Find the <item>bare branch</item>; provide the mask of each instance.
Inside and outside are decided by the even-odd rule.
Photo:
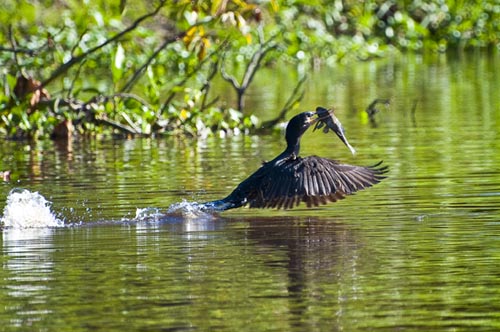
[[[241,82],[240,84],[234,76],[228,74],[225,69],[224,62],[225,64],[225,57],[223,57],[223,61],[221,67],[221,73],[222,77],[232,85],[235,90],[237,94],[237,107],[240,112],[243,112],[244,104],[244,95],[247,89],[251,83],[265,56],[268,52],[276,48],[278,46],[273,41],[274,37],[272,37],[268,40],[260,43],[259,49],[253,54],[251,59],[247,66]]]
[[[130,91],[130,90],[140,77],[145,71],[146,69],[152,62],[160,53],[164,49],[170,44],[175,42],[180,39],[181,39],[187,34],[187,30],[181,32],[174,36],[165,40],[153,53],[146,61],[134,74],[121,90],[123,92]],[[205,24],[211,21],[213,18],[207,18],[204,20],[202,20],[191,26],[191,28],[197,26]]]
[[[235,77],[228,74],[225,69],[225,53],[224,53],[222,58],[222,62],[220,70],[221,72],[222,77],[232,85],[236,90],[240,90],[241,88],[241,86]]]
[[[262,129],[266,130],[272,128],[285,119],[288,112],[302,100],[305,94],[304,90],[300,91],[303,85],[307,80],[307,76],[304,76],[297,84],[277,117],[271,120],[267,121],[262,124]]]
[[[17,43],[13,35],[12,31],[12,27],[10,24],[8,30],[9,40],[11,44],[13,50],[17,48]],[[20,69],[18,55],[16,51],[14,54],[14,60],[17,68]]]
[[[264,43],[258,51],[254,53],[250,62],[248,65],[243,78],[241,86],[243,89],[247,89],[259,67],[263,59],[268,52],[276,48],[277,45],[271,42],[274,37],[273,38]]]
[[[88,31],[88,29],[86,29],[79,35],[78,39],[71,50],[70,55],[71,53],[73,57],[73,55],[78,47],[78,46],[84,37],[85,35]]]
[[[125,93],[121,92],[123,93],[119,93],[109,96],[111,98],[116,98],[116,97],[124,99],[132,99],[138,102],[144,106],[150,109],[154,109],[153,108],[147,101],[140,97],[134,94],[130,93]]]
[[[84,64],[85,64],[85,60],[83,60],[80,64],[74,77],[71,82],[70,87],[68,90],[67,94],[67,98],[70,98],[71,95],[74,87],[75,82],[76,82],[80,74],[81,70],[82,69]]]
[[[0,47],[0,52],[10,52],[15,54],[22,53],[31,56],[35,55],[36,51],[34,50],[29,49],[25,48],[17,48],[15,47],[9,48],[1,46]]]
[[[98,118],[96,118],[96,122],[110,126],[124,133],[131,135],[135,135],[140,134],[130,127],[122,124],[113,120],[102,117]]]
[[[200,106],[201,111],[205,110],[208,107],[217,101],[217,97],[213,100],[207,104],[207,98],[210,90],[211,84],[211,82],[217,73],[219,62],[217,59],[211,66],[210,70],[205,83],[201,89],[203,93],[203,95],[201,103],[201,108]]]
[[[210,101],[208,102],[204,101],[202,105],[202,108],[200,109],[204,110],[210,107],[216,103],[220,99],[218,95],[217,97],[216,97]]]

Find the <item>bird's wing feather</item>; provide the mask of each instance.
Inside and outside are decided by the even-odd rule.
[[[303,158],[290,158],[268,168],[266,172],[262,172],[260,181],[256,184],[254,189],[248,196],[249,205],[253,208],[291,208],[304,201],[308,206],[316,206],[320,204],[325,204],[329,201],[335,201],[355,192],[371,186],[383,180],[387,167],[380,167],[380,163],[367,167],[340,164],[336,161],[315,156]]]

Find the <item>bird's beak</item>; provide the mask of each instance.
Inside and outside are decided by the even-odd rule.
[[[310,116],[305,120],[306,124],[310,126],[314,124],[320,120],[320,117],[312,117],[316,114],[317,116],[317,112],[306,112],[310,114]]]
[[[355,150],[349,143],[345,135],[344,129],[341,123],[335,115],[333,110],[329,110],[319,107],[316,110],[317,118],[315,119],[317,123],[314,129],[318,129],[326,125],[323,132],[328,132],[329,129],[335,132],[335,133],[346,146],[348,147],[352,154],[355,154]]]

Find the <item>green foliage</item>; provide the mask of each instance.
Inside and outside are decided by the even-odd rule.
[[[420,51],[424,50],[443,51],[451,48],[498,47],[500,43],[500,4],[493,0],[478,3],[465,1],[360,1],[292,0],[259,2],[214,0],[210,1],[178,1],[130,2],[123,0],[78,1],[70,0],[55,3],[48,1],[22,2],[7,0],[1,4],[0,20],[5,23],[0,28],[0,73],[3,93],[0,97],[0,133],[12,137],[48,137],[63,121],[72,120],[77,132],[84,134],[160,135],[167,134],[207,135],[212,133],[249,131],[256,128],[258,121],[238,105],[239,111],[217,105],[216,96],[210,88],[212,80],[220,75],[221,64],[239,73],[251,62],[255,54],[272,39],[273,51],[266,55],[263,64],[283,61],[304,67],[328,65],[355,60],[366,60],[402,50]],[[22,87],[19,81],[23,78],[26,86]]]

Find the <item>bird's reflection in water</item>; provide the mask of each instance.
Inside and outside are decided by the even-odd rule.
[[[282,251],[287,256],[284,262],[269,261],[265,263],[273,267],[284,267],[287,271],[287,296],[290,300],[291,325],[303,327],[308,324],[307,310],[316,297],[321,297],[323,301],[336,302],[340,306],[347,291],[342,281],[356,279],[358,252],[360,245],[353,232],[348,226],[330,219],[294,217],[280,217],[282,218],[244,219],[250,223],[247,238],[257,246],[256,250],[269,251]],[[326,283],[332,284],[337,293],[336,298],[327,299],[327,295],[318,285]]]
[[[270,303],[276,299],[285,298],[290,320],[289,324],[302,330],[308,330],[315,321],[311,309],[332,308],[335,319],[339,319],[355,285],[362,255],[360,241],[350,226],[330,217],[276,216],[271,217],[229,216],[213,214],[211,219],[183,219],[179,216],[165,216],[159,221],[153,223],[159,230],[180,235],[191,243],[184,244],[185,248],[207,246],[226,259],[228,266],[219,268],[224,271],[230,267],[231,258],[227,258],[225,251],[219,251],[219,247],[209,247],[217,241],[221,246],[234,245],[236,251],[241,246],[246,248],[242,254],[257,258],[254,262],[258,265],[262,264],[276,272],[285,283],[284,287],[272,287],[263,292],[254,293],[251,298],[269,299]],[[210,257],[215,253],[210,251]],[[242,257],[243,261],[249,257]],[[324,306],[325,301],[330,304]]]

